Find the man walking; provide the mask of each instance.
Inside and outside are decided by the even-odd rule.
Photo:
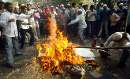
[[[16,16],[13,12],[13,7],[12,3],[6,3],[5,5],[6,11],[1,14],[0,19],[0,24],[3,28],[3,33],[5,40],[5,48],[6,56],[5,54],[6,58],[6,66],[8,67],[12,67],[10,68],[14,67],[14,60],[13,51],[13,47],[15,50],[15,55],[21,55],[21,53],[17,51],[19,50],[18,46],[19,48],[18,44],[18,41],[17,36],[18,38],[18,33],[16,23]]]

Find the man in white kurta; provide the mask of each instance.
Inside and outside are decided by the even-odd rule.
[[[104,45],[106,47],[130,47],[130,35],[128,33],[122,32],[116,32],[110,36],[107,40]],[[114,54],[120,55],[121,54],[120,62],[119,63],[119,67],[124,67],[129,56],[130,49],[110,49],[112,57]]]
[[[6,66],[11,67],[15,66],[14,65],[14,61],[13,50],[14,47],[15,51],[16,56],[17,55],[21,53],[17,51],[19,50],[18,42],[18,32],[16,24],[16,16],[13,12],[13,5],[10,3],[6,3],[6,11],[1,14],[0,19],[0,24],[3,28],[3,33],[5,40],[5,50],[6,56],[5,54],[6,58],[6,64],[7,62]]]
[[[83,43],[84,41],[84,32],[87,27],[86,20],[85,22],[85,17],[82,13],[82,11],[83,10],[79,9],[77,14],[79,14],[75,17],[77,18],[73,20],[67,25],[70,25],[78,22],[79,23],[78,28],[78,33],[80,38]]]

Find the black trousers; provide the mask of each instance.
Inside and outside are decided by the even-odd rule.
[[[29,33],[30,34],[30,38],[29,45],[33,45],[34,43],[34,33],[32,28],[26,29],[24,29],[20,28],[20,41],[21,45],[20,48],[23,48],[25,43],[25,39],[26,33]]]
[[[123,51],[123,55],[122,53],[119,63],[120,68],[121,67],[124,67],[126,63],[126,62],[128,59],[130,54],[129,49],[124,49]]]

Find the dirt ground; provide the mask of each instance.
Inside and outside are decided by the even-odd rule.
[[[101,59],[100,54],[96,51],[98,50],[93,50],[96,52],[94,52],[96,56],[96,60],[99,66],[96,70],[89,72],[86,73],[84,77],[80,78],[79,76],[75,75],[74,74],[71,78],[70,75],[66,75],[62,74],[63,75],[58,75],[52,76],[51,74],[41,71],[40,67],[39,66],[39,65],[34,62],[33,61],[33,60],[36,56],[36,51],[34,47],[27,47],[24,49],[20,51],[22,51],[24,55],[20,57],[16,57],[15,60],[16,64],[20,65],[19,66],[18,68],[11,69],[3,66],[1,61],[3,56],[0,56],[0,79],[77,79],[75,78],[80,79],[130,79],[130,58],[127,63],[127,67],[126,67],[122,69],[121,69],[117,67],[117,62],[118,64],[119,60],[120,57],[113,56],[109,58],[104,60],[105,59]],[[86,45],[89,46],[91,42],[90,40],[87,40]]]

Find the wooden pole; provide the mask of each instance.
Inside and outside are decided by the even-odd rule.
[[[84,48],[97,49],[130,49],[130,47],[92,47],[83,46],[79,47],[74,47],[77,48]]]
[[[128,22],[128,16],[130,16],[128,13],[130,10],[130,0],[128,0],[128,9],[126,21],[125,28],[125,32],[127,32]]]
[[[127,15],[125,26],[125,32],[127,32],[128,20],[128,12]]]

